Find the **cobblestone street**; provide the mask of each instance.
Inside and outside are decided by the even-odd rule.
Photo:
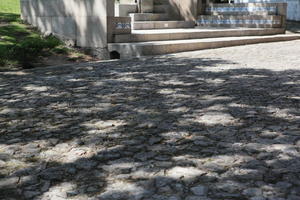
[[[64,66],[40,68],[22,71],[0,72],[0,199],[7,200],[39,199],[44,200],[61,200],[65,199],[88,200],[300,200],[300,40],[295,41],[272,43],[207,50],[129,60],[122,60]]]

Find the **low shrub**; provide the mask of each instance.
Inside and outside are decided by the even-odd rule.
[[[43,54],[46,50],[55,48],[57,46],[61,45],[61,41],[56,38],[52,36],[50,36],[45,38],[37,37],[32,38],[30,37],[26,38],[18,43],[12,45],[8,45],[1,48],[0,49],[0,65],[2,62],[3,66],[7,60],[16,60],[22,67],[27,68],[31,68],[33,63],[37,61],[39,57],[43,55]]]

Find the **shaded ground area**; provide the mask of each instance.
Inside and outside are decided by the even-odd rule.
[[[53,36],[44,36],[35,28],[23,23],[20,18],[20,14],[6,13],[2,13],[0,4],[0,71],[15,70],[25,68],[25,69],[37,67],[42,67],[56,65],[60,65],[80,62],[95,61],[96,59],[86,54],[85,50],[78,48],[73,48],[69,47],[55,37]]]
[[[287,32],[296,33],[300,33],[300,22],[296,21],[287,21]]]
[[[0,73],[0,199],[44,199],[141,200],[300,200],[300,194],[300,56],[300,40],[288,42],[273,43],[200,51],[157,57],[123,61],[112,61],[64,67],[60,66],[21,71]]]

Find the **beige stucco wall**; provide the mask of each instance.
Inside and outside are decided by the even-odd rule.
[[[114,16],[114,0],[21,0],[22,19],[36,27],[42,31],[52,33],[64,39],[73,40],[77,45],[82,47],[105,48],[107,47],[107,16]]]

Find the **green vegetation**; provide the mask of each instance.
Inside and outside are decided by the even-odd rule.
[[[18,18],[14,21],[10,21],[6,24],[0,27],[0,65],[4,66],[9,67],[21,66],[25,68],[30,68],[35,61],[41,56],[46,56],[47,51],[50,51],[63,44],[59,40],[52,36],[44,38],[41,37],[38,31],[25,25],[20,23],[20,19]],[[6,14],[3,18],[7,19],[13,19]]]
[[[0,0],[0,12],[3,13],[20,14],[20,0]]]
[[[64,46],[62,42],[53,36],[46,37],[42,37],[40,33],[36,29],[29,26],[23,23],[20,18],[20,11],[19,0],[0,0],[0,70],[14,69],[20,67],[26,68],[30,68],[36,66],[36,63],[44,59],[41,58],[53,55],[68,55],[72,54],[71,58],[68,58],[68,60],[75,60],[82,58],[84,55]]]
[[[20,11],[20,0],[0,0],[0,22],[8,22],[15,21],[19,19]]]

